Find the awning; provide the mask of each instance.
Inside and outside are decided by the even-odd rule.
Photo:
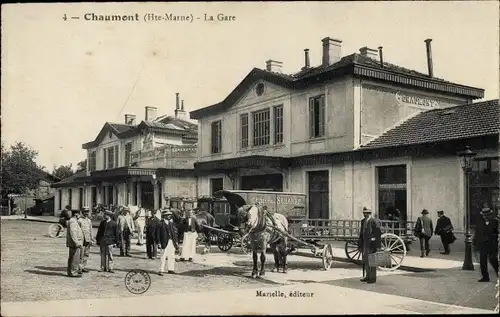
[[[238,194],[231,191],[225,190],[221,190],[214,193],[214,196],[222,196],[227,199],[229,203],[234,205],[238,208],[242,206],[247,204],[247,203],[243,197],[242,197]]]
[[[219,160],[203,162],[196,162],[194,165],[196,172],[204,171],[202,172],[221,171],[229,171],[234,170],[239,168],[256,169],[267,167],[268,168],[283,168],[288,166],[288,159],[283,157],[267,156],[251,155],[253,156],[246,156],[234,158]]]

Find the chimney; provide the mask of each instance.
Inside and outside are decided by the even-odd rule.
[[[309,53],[309,49],[304,49],[305,55],[305,64],[303,68],[301,69],[304,70],[310,68],[310,62]]]
[[[184,108],[184,100],[181,101],[181,106],[177,108],[176,107],[175,113],[175,117],[182,120],[188,120],[187,113]]]
[[[381,67],[384,67],[383,53],[382,49],[384,48],[381,46],[378,47],[379,52],[380,64]]]
[[[322,65],[325,66],[331,65],[339,61],[342,57],[341,51],[342,45],[342,41],[337,39],[329,38],[331,37],[327,37],[323,39],[322,38],[323,48]]]
[[[376,60],[379,59],[379,54],[377,50],[369,48],[365,46],[359,49],[361,55],[367,57],[371,58]]]
[[[179,93],[176,93],[176,110],[179,109]]]
[[[146,106],[145,109],[145,121],[153,121],[155,118],[156,120],[157,112],[157,107],[152,107]]]
[[[266,70],[270,72],[276,72],[281,73],[282,71],[282,67],[283,63],[278,61],[271,60],[267,60],[269,61],[266,61]]]
[[[125,124],[130,125],[135,125],[135,123],[136,115],[130,114],[125,114]]]
[[[427,39],[425,40],[426,46],[427,55],[428,73],[429,77],[433,77],[433,65],[432,58],[431,43],[432,39]]]

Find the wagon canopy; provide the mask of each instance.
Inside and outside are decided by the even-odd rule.
[[[247,203],[243,197],[236,193],[226,190],[221,190],[214,193],[214,196],[223,196],[229,203],[234,205],[238,208],[242,206],[247,204]]]

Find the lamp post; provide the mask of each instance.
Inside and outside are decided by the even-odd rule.
[[[466,146],[464,151],[457,153],[460,159],[461,166],[465,173],[465,177],[466,205],[464,209],[465,213],[465,225],[466,229],[465,236],[465,256],[463,265],[461,270],[474,270],[474,267],[472,259],[472,236],[470,230],[470,198],[469,187],[470,173],[472,169],[473,161],[477,153],[470,150],[469,146]]]

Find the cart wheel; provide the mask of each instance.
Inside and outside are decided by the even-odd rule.
[[[358,265],[362,263],[361,261],[362,255],[361,251],[359,248],[357,241],[346,241],[345,249],[345,253],[348,259],[352,262],[358,264]]]
[[[333,262],[333,250],[331,244],[328,244],[323,247],[322,258],[323,268],[326,270],[330,269],[331,266]]]
[[[65,229],[59,224],[51,224],[48,229],[48,233],[50,237],[54,238],[59,236],[63,231]],[[58,233],[59,231],[59,235]]]
[[[249,245],[250,242],[248,236],[246,235],[241,238],[241,243],[240,241],[242,252],[247,255],[250,253],[251,249]]]
[[[218,247],[221,251],[226,252],[230,250],[233,244],[233,239],[231,235],[227,233],[219,233],[218,236],[217,241]]]
[[[405,244],[403,240],[398,236],[394,234],[390,233],[384,233],[381,237],[381,249],[389,254],[389,257],[391,261],[384,266],[378,266],[379,269],[385,271],[394,271],[400,267],[407,252]]]

